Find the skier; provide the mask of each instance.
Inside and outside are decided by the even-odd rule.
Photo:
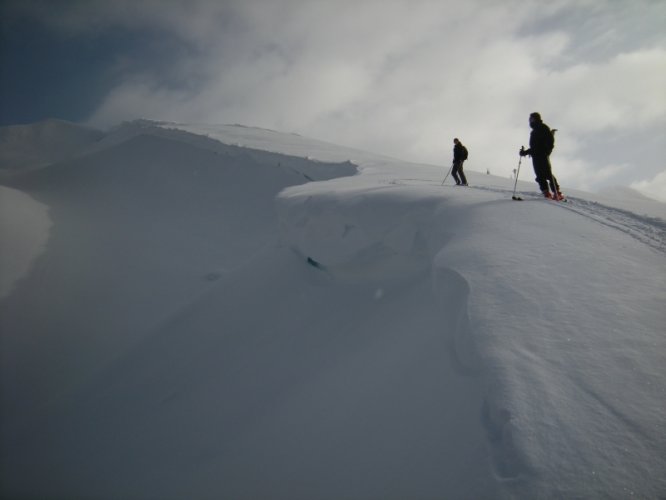
[[[522,156],[531,155],[537,182],[541,191],[546,198],[560,200],[564,199],[556,179],[552,173],[552,169],[549,157],[554,147],[554,130],[552,130],[543,122],[539,113],[534,112],[529,115],[529,123],[532,130],[530,136],[530,148],[526,150],[521,147],[519,154]]]
[[[468,156],[468,152],[465,146],[460,142],[458,138],[454,138],[452,175],[457,185],[467,186],[468,185],[466,177],[463,171],[463,164]]]

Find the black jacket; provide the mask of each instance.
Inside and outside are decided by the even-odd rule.
[[[464,154],[465,148],[462,143],[459,142],[454,145],[453,154],[453,160],[454,162],[463,161],[466,159],[466,155]]]
[[[526,153],[534,156],[548,156],[552,153],[554,146],[554,137],[550,128],[544,122],[538,122],[533,125],[531,134],[530,135],[530,148]]]

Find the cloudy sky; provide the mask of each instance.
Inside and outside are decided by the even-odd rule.
[[[465,168],[508,177],[517,165],[517,150],[529,140],[528,114],[539,110],[547,124],[559,130],[552,164],[562,185],[595,191],[618,185],[631,186],[666,200],[666,0],[312,0],[0,0],[0,125],[28,123],[51,117],[107,128],[129,119],[142,118],[199,123],[238,123],[290,132],[413,161],[450,166],[453,137],[459,137],[471,152]],[[529,165],[520,178],[533,177]]]

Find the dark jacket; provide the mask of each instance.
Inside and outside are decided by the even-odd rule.
[[[454,145],[453,154],[453,161],[456,162],[460,161],[461,162],[465,160],[466,158],[465,152],[465,148],[462,143],[459,142]]]
[[[544,123],[539,121],[534,123],[530,137],[530,148],[527,153],[533,156],[548,156],[552,153],[554,146],[554,137],[550,128]]]

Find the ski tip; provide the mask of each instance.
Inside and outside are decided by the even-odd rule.
[[[517,201],[522,201],[524,200],[520,197],[516,196],[512,196],[512,200]]]

